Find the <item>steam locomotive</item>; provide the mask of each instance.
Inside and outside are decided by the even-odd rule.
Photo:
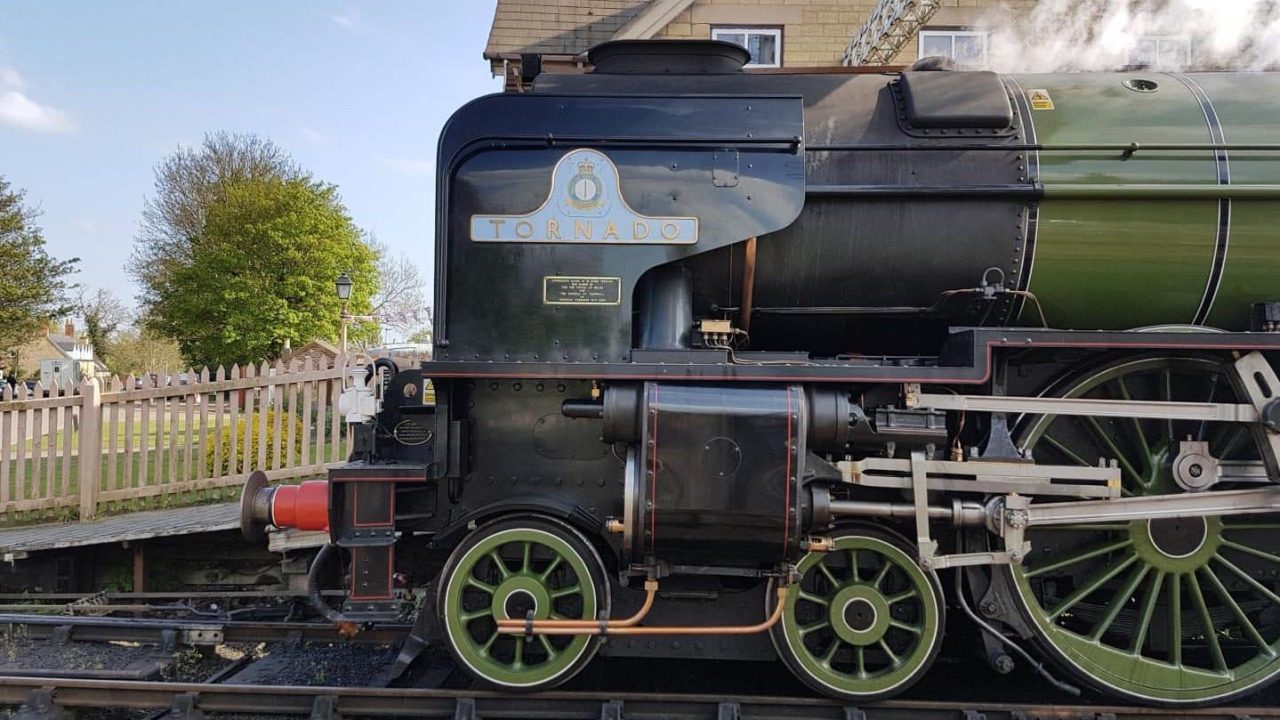
[[[1025,661],[1047,678],[1133,702],[1170,705],[1214,704],[1258,690],[1280,673],[1280,382],[1273,366],[1280,355],[1280,76],[1262,73],[1004,75],[925,63],[905,72],[744,73],[745,51],[719,42],[612,42],[590,51],[591,73],[531,77],[532,92],[485,96],[458,110],[440,136],[436,206],[435,359],[411,370],[384,368],[346,390],[356,450],[327,480],[275,487],[255,473],[243,494],[243,529],[257,539],[267,526],[328,530],[332,539],[312,566],[316,604],[329,618],[358,625],[418,615],[397,672],[427,643],[441,643],[478,682],[525,692],[562,684],[597,655],[780,661],[815,691],[859,703],[899,694],[926,674],[942,649],[948,623],[999,674]],[[335,573],[347,591],[341,607],[327,605],[317,590]],[[425,601],[414,609],[406,593],[425,586]]]

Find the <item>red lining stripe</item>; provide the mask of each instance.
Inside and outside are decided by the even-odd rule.
[[[785,499],[784,522],[783,553],[787,552],[789,537],[789,520],[791,504],[791,493],[790,480],[792,453],[791,449],[792,439],[792,389],[788,386],[785,391],[787,400],[786,431],[786,439],[785,448],[786,454],[784,482],[784,493]]]
[[[656,557],[656,489],[658,474],[658,408],[657,404],[658,398],[658,383],[652,383],[653,394],[651,402],[651,407],[653,412],[652,431],[652,477],[650,483],[651,488],[650,527],[650,543],[651,551]]]

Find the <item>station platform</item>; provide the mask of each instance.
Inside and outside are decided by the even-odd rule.
[[[0,560],[7,562],[24,559],[32,553],[118,543],[126,543],[178,536],[231,531],[239,532],[239,503],[232,502],[132,512],[84,523],[72,522],[0,529]],[[327,533],[286,531],[270,533],[268,550],[279,552],[318,546],[327,541]]]

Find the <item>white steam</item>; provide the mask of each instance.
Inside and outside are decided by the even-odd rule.
[[[991,13],[977,24],[990,29],[987,64],[994,70],[1025,72],[1108,70],[1141,64],[1156,70],[1213,69],[1274,69],[1280,67],[1280,0],[1041,0],[1032,7],[1021,11],[1005,10]]]

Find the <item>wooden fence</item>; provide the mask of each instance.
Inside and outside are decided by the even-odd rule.
[[[318,476],[347,457],[352,438],[336,407],[341,388],[342,361],[310,358],[287,365],[281,363],[192,372],[167,377],[113,378],[104,384],[96,380],[51,387],[0,384],[0,520],[11,522],[95,517],[99,512],[138,509],[234,498],[249,472],[262,468],[273,481]]]

